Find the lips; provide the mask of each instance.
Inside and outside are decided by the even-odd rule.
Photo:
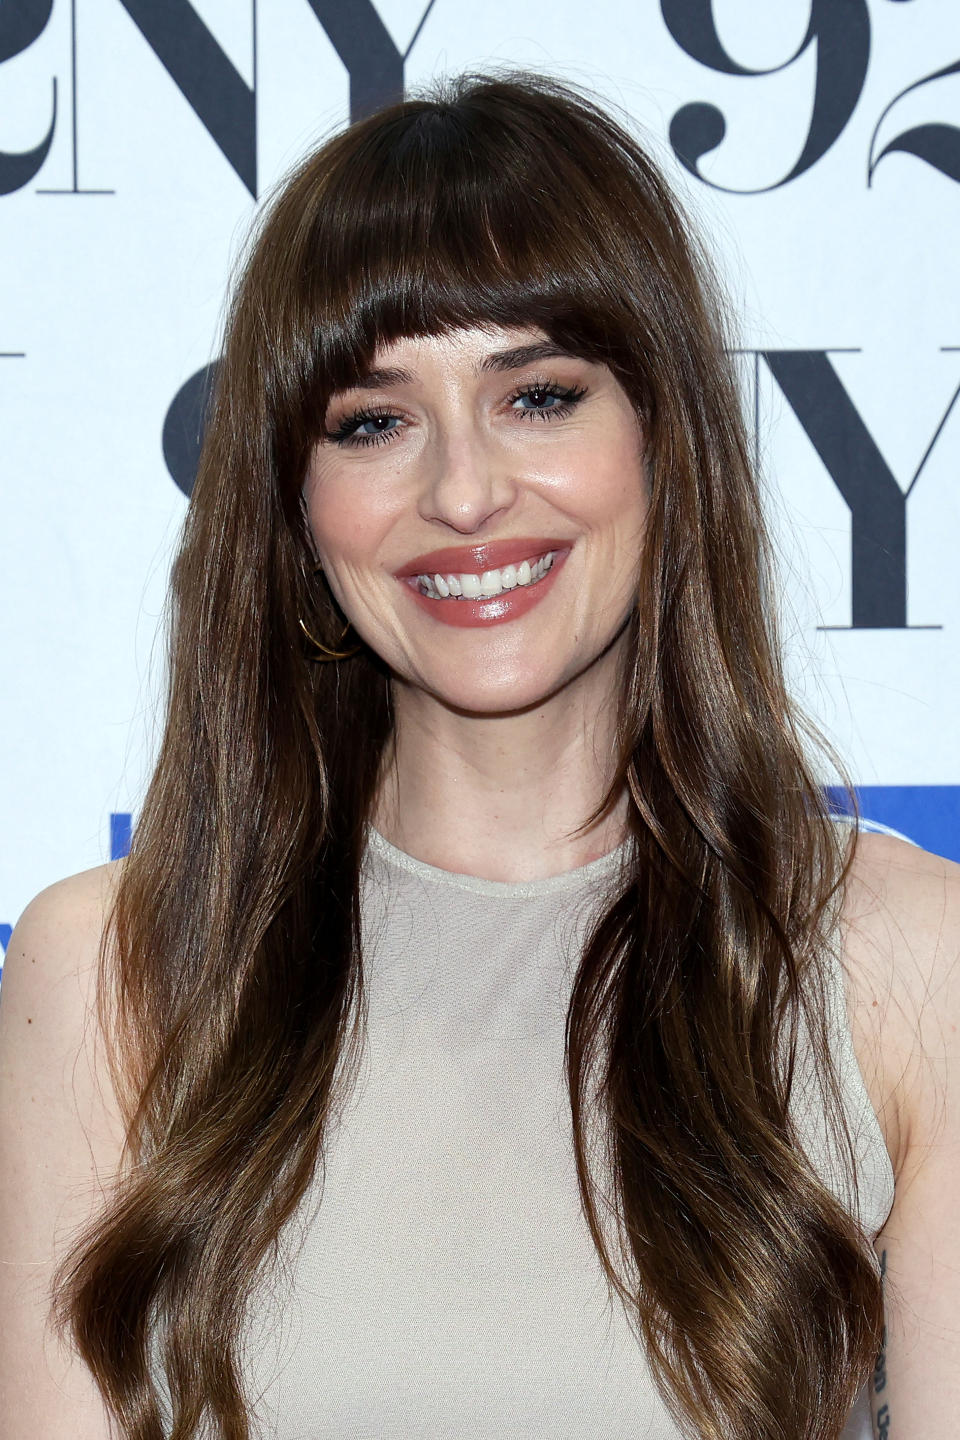
[[[551,590],[571,548],[571,543],[544,538],[522,538],[469,547],[452,547],[419,556],[396,575],[412,602],[434,621],[457,628],[488,627],[519,619],[544,600]],[[501,578],[505,590],[487,597],[467,598],[465,586],[468,577],[499,585]],[[438,583],[444,574],[459,587],[448,592],[456,598],[446,598],[446,589],[428,594],[421,587],[431,574]],[[543,569],[525,563],[544,556]]]
[[[469,546],[449,547],[421,554],[394,573],[397,579],[404,579],[423,574],[466,573],[480,574],[527,560],[533,560],[548,552],[566,552],[570,547],[570,541],[554,537],[519,537]]]

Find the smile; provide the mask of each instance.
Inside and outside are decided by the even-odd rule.
[[[571,541],[559,537],[527,536],[443,549],[423,554],[395,574],[413,603],[434,621],[458,628],[487,627],[518,620],[540,605],[551,591],[571,549]]]
[[[526,587],[537,584],[551,569],[554,559],[554,551],[549,551],[540,556],[522,560],[519,564],[509,564],[500,569],[487,570],[479,574],[474,573],[422,574],[415,577],[415,583],[421,594],[435,600],[447,599],[470,600],[490,599],[519,587]]]

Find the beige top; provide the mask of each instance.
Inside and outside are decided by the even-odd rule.
[[[507,1437],[594,1440],[677,1440],[678,1432],[656,1392],[643,1352],[607,1285],[579,1206],[563,1060],[563,1031],[569,987],[590,921],[618,873],[622,850],[565,875],[526,884],[491,882],[442,871],[410,858],[370,831],[363,888],[364,959],[369,1005],[363,1061],[330,1143],[324,1194],[316,1181],[284,1239],[288,1266],[258,1292],[250,1314],[246,1378],[262,1435],[273,1440],[440,1440],[503,1440]],[[882,1227],[894,1200],[893,1170],[851,1046],[839,966],[834,960],[832,994],[836,1051],[862,1164],[860,1216],[871,1237]],[[853,1203],[812,1105],[803,1122],[811,1156],[835,1193]],[[845,1440],[870,1440],[865,1392],[845,1432]]]

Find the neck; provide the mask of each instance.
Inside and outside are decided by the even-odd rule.
[[[387,754],[372,823],[391,843],[424,862],[446,870],[492,880],[521,881],[544,878],[580,867],[614,849],[625,836],[626,794],[619,796],[608,814],[585,830],[581,828],[601,803],[612,781],[615,753],[615,708],[609,683],[599,695],[595,676],[592,683],[570,685],[536,708],[508,714],[467,714],[450,709],[435,697],[402,683],[394,686],[395,733]]]

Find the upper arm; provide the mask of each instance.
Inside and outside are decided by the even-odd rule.
[[[106,1440],[112,1433],[106,1410],[89,1369],[72,1350],[60,1345],[49,1324],[50,1280],[71,1236],[103,1209],[105,1186],[119,1163],[124,1130],[106,1073],[94,1012],[99,946],[114,867],[102,867],[51,887],[30,904],[9,940],[0,990],[0,1403],[0,1440],[18,1440],[27,1435],[57,1440]]]
[[[882,1042],[893,1055],[901,1140],[893,1208],[875,1243],[884,1273],[885,1341],[870,1390],[876,1436],[881,1440],[946,1440],[954,1435],[960,1402],[960,865],[886,837],[872,836],[859,878],[873,898],[862,927],[870,932],[875,954],[888,957]]]

